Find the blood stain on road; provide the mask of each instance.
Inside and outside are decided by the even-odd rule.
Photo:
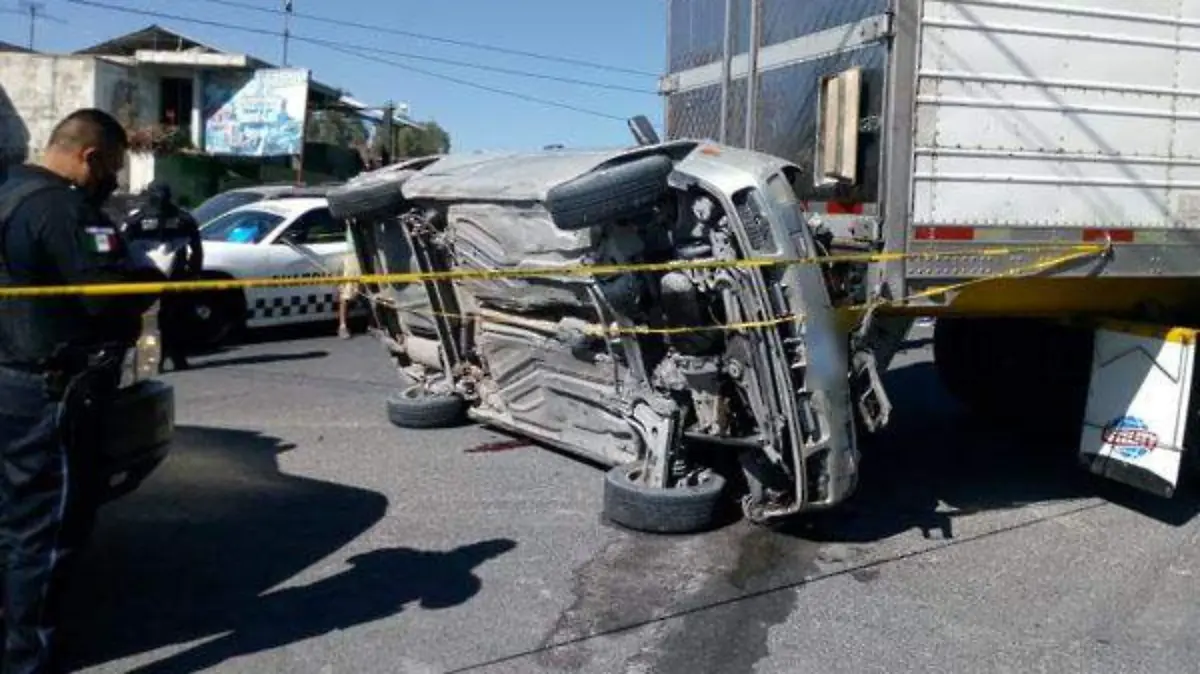
[[[531,446],[533,443],[527,440],[508,440],[481,444],[477,446],[465,450],[465,453],[473,454],[480,453],[494,453],[514,450]]]

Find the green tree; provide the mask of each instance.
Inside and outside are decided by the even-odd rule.
[[[434,121],[420,123],[420,128],[396,125],[392,131],[394,138],[391,155],[393,160],[405,159],[415,157],[448,153],[451,148],[451,136]],[[386,144],[384,127],[379,127],[374,149],[380,155]]]
[[[308,122],[306,132],[308,142],[326,144],[346,148],[362,147],[366,144],[368,136],[367,131],[361,120],[354,114],[336,110],[320,110],[311,112]]]

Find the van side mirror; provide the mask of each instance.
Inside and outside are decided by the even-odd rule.
[[[643,115],[639,115],[628,120],[628,125],[635,139],[640,146],[656,145],[662,141],[648,118]]]

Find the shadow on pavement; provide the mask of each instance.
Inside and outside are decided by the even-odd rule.
[[[406,604],[417,601],[425,609],[443,609],[463,604],[480,591],[480,581],[472,571],[481,564],[513,549],[517,545],[512,540],[496,539],[457,548],[448,552],[429,552],[402,548],[378,550],[348,559],[349,570],[309,585],[285,589],[262,596],[244,609],[229,614],[226,628],[233,632],[147,666],[130,670],[142,674],[187,673],[205,671],[232,658],[277,648],[303,640],[392,616],[401,612]]]
[[[246,431],[180,426],[169,459],[136,492],[102,510],[90,548],[81,559],[63,631],[71,665],[81,668],[235,630],[253,632],[258,622],[279,622],[295,632],[278,632],[276,640],[331,626],[303,625],[303,621],[348,621],[373,619],[384,607],[368,603],[358,617],[330,596],[330,615],[308,610],[282,619],[268,609],[285,606],[288,600],[263,598],[259,596],[337,551],[385,516],[388,499],[375,492],[280,473],[277,455],[293,448],[276,438]],[[413,556],[385,550],[358,558],[356,567],[337,581],[326,581],[331,595],[344,592],[373,597],[385,593],[387,582],[408,582]],[[282,593],[298,609],[304,600],[298,589]],[[393,598],[411,591],[391,589]]]
[[[303,324],[262,328],[245,331],[236,342],[236,345],[267,344],[271,343],[289,341],[318,338],[328,338],[337,336],[337,320],[330,318]],[[348,319],[348,326],[354,336],[359,337],[365,337],[371,320],[367,317],[360,315],[351,315]]]
[[[329,351],[315,350],[298,353],[278,354],[263,354],[248,356],[237,356],[225,358],[206,356],[201,361],[191,363],[188,370],[201,370],[227,367],[268,364],[270,363],[322,359],[329,356]]]
[[[940,386],[931,363],[923,362],[889,372],[885,380],[896,408],[891,426],[881,435],[864,441],[859,483],[856,495],[843,508],[817,516],[802,517],[781,527],[780,532],[822,542],[865,543],[879,541],[916,528],[927,538],[952,539],[955,517],[1070,499],[1099,497],[1175,526],[1186,524],[1200,511],[1200,500],[1194,490],[1182,489],[1173,500],[1152,496],[1092,476],[1076,463],[1077,433],[1054,428],[1055,410],[1028,410],[1017,425],[1002,426],[972,421]]]

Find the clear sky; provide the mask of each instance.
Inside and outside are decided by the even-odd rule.
[[[662,73],[665,59],[665,0],[293,0],[294,11],[424,34],[570,58],[649,73]],[[434,119],[451,133],[455,151],[485,149],[528,149],[556,143],[577,147],[630,144],[631,138],[624,122],[526,101],[473,88],[300,41],[291,42],[290,65],[312,68],[314,78],[373,105],[390,99],[408,103],[414,119]],[[656,77],[608,71],[327,24],[296,18],[291,29],[296,35],[330,41],[350,47],[396,51],[628,87],[649,93],[594,88],[380,54],[375,57],[495,88],[506,89],[619,117],[646,114],[661,128],[662,100],[654,94]],[[43,20],[37,24],[36,48],[46,51],[72,51],[155,23],[219,48],[252,54],[275,64],[282,60],[282,39],[170,19],[132,15],[60,0],[43,0],[45,13],[66,23]],[[95,0],[107,4],[180,15],[265,30],[282,30],[282,16],[239,9],[206,0]],[[26,45],[29,21],[9,12],[18,8],[18,0],[0,0],[0,40]],[[283,0],[233,0],[266,9],[282,9]]]

